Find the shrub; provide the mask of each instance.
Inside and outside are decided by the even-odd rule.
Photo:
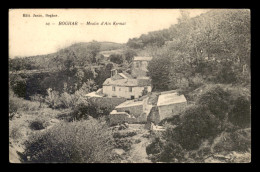
[[[33,130],[41,130],[46,128],[49,124],[49,123],[46,119],[39,117],[29,123],[29,127]]]
[[[243,128],[248,127],[250,126],[251,120],[251,113],[250,108],[251,104],[249,100],[242,96],[239,96],[234,102],[234,106],[230,113],[229,114],[228,118],[231,123],[238,126]]]
[[[146,151],[148,155],[151,154],[158,154],[162,152],[163,150],[164,144],[165,146],[165,141],[163,140],[159,137],[155,137],[152,142],[153,143],[149,144],[146,148]]]
[[[196,104],[205,106],[206,107],[210,110],[211,113],[221,120],[223,120],[224,119],[227,112],[228,112],[229,100],[229,96],[230,96],[229,92],[224,90],[224,88],[218,85],[217,86],[213,86],[208,88],[205,92],[200,95],[199,96],[196,102]]]
[[[183,112],[182,113],[181,120],[181,124],[176,127],[177,128],[171,127],[167,128],[165,134],[164,132],[164,137],[169,139],[170,140],[174,140],[178,142],[183,148],[190,150],[198,148],[201,143],[202,139],[206,139],[207,138],[216,136],[220,131],[220,122],[208,109],[203,106],[194,105]]]
[[[111,151],[113,147],[111,142],[112,136],[108,130],[106,125],[97,121],[93,119],[92,120],[72,122],[70,123],[60,123],[46,131],[38,133],[33,134],[28,140],[25,144],[25,148],[24,155],[29,158],[24,159],[24,162],[49,162],[78,163],[105,162],[109,161]]]
[[[13,140],[17,140],[17,141],[22,137],[21,128],[20,127],[11,125],[10,127],[9,125],[9,137],[13,139]]]
[[[119,149],[123,149],[125,151],[129,151],[131,148],[132,142],[133,141],[128,138],[122,138],[118,139],[120,138],[115,138],[114,141],[114,147]]]
[[[167,142],[167,143],[164,147],[163,151],[161,152],[159,158],[158,156],[158,161],[167,162],[178,162],[183,160],[184,156],[184,151],[180,145],[181,144],[179,144],[175,142]]]
[[[26,96],[26,86],[27,88],[26,80],[24,79],[19,75],[10,75],[10,86],[16,96],[17,95],[18,97],[25,98]]]
[[[251,150],[251,129],[241,129],[234,132],[226,132],[220,133],[222,134],[217,137],[216,137],[213,144],[212,143],[212,148],[213,148],[215,152],[231,151],[235,151],[244,152],[249,150],[250,148]]]
[[[123,59],[122,55],[118,54],[111,54],[109,57],[110,61],[118,64],[122,64],[123,63]]]
[[[134,130],[133,132],[115,132],[113,135],[114,138],[120,138],[131,137],[137,134]]]

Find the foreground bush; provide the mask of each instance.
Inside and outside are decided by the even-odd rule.
[[[181,144],[182,147],[186,149],[190,150],[198,148],[201,143],[202,140],[205,139],[216,136],[220,131],[220,121],[208,110],[203,106],[193,106],[188,109],[182,113],[182,120],[181,118],[182,123],[175,128],[169,127],[166,131],[164,135],[165,138],[173,139],[174,140]]]
[[[240,129],[234,132],[225,132],[221,133],[218,137],[217,136],[214,140],[212,147],[215,152],[232,151],[245,152],[250,150],[251,148],[251,129],[249,128],[247,129]]]
[[[230,95],[228,91],[224,90],[224,88],[220,86],[216,85],[218,86],[213,86],[208,88],[199,96],[196,102],[196,104],[203,106],[204,106],[214,115],[221,120],[223,120],[225,117],[226,112],[227,114],[229,103],[229,97]]]
[[[24,162],[51,162],[76,163],[109,162],[112,145],[112,134],[108,133],[107,126],[103,123],[101,123],[96,120],[92,119],[92,120],[72,122],[70,123],[61,123],[43,132],[38,133],[31,136],[25,144],[24,156],[29,158],[24,159]]]
[[[245,97],[241,96],[234,101],[234,107],[229,114],[228,118],[231,123],[233,123],[233,124],[243,128],[245,127],[249,127],[251,122],[251,111],[250,107],[251,105],[250,101]]]
[[[48,121],[46,121],[48,120],[42,117],[38,116],[37,118],[32,121],[30,121],[29,126],[32,130],[41,130],[46,128],[46,127],[50,125]]]

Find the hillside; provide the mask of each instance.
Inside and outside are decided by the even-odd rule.
[[[109,42],[98,42],[94,41],[92,42],[86,42],[76,43],[69,46],[61,49],[54,53],[43,55],[32,56],[20,58],[9,59],[9,70],[11,71],[28,70],[49,69],[55,67],[55,64],[53,64],[55,57],[60,56],[65,56],[63,55],[69,52],[73,52],[77,58],[78,59],[84,60],[90,63],[92,63],[92,58],[97,55],[100,51],[108,51],[121,49],[125,47],[125,45],[124,44]]]

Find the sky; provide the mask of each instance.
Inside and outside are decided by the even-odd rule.
[[[9,57],[12,58],[16,56],[22,57],[27,56],[41,55],[46,54],[53,53],[62,48],[78,42],[88,42],[93,40],[100,41],[104,41],[122,43],[126,43],[129,38],[139,37],[141,34],[145,34],[149,32],[168,28],[172,25],[177,23],[177,19],[180,15],[180,9],[11,9],[9,12]],[[189,11],[190,17],[194,17],[209,10],[205,9],[184,9]],[[78,22],[77,25],[59,25],[59,23],[67,23],[69,22]],[[98,25],[87,25],[87,22],[98,23]],[[110,22],[112,25],[101,25],[103,22]],[[122,25],[113,25],[113,22],[122,23]],[[53,17],[46,16],[46,14],[50,15],[52,14],[57,16]],[[42,17],[34,17],[34,15],[42,15]],[[25,17],[25,14],[30,15],[30,17]]]

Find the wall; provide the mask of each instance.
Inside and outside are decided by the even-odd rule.
[[[120,108],[116,108],[116,109],[118,112],[122,112],[129,111],[131,115],[132,113],[136,118],[140,116],[143,112],[143,105],[139,105],[139,106],[124,107]]]
[[[187,102],[183,102],[185,103],[178,103],[169,105],[161,106],[158,107],[159,110],[160,120],[162,120],[166,118],[171,117],[175,115],[179,112],[180,112],[185,109],[186,105],[187,107]]]
[[[126,113],[117,113],[115,114],[110,114],[109,117],[109,124],[111,125],[115,125],[125,123],[125,122],[129,123],[133,123],[137,120]]]
[[[123,97],[129,99],[131,99],[132,94],[134,97],[135,98],[139,98],[139,96],[142,96],[142,92],[144,88],[145,87],[132,87],[132,92],[129,92],[129,87],[116,86],[115,85],[116,89],[115,91],[112,91],[112,86],[103,86],[103,93],[107,95],[109,97],[114,97],[112,96],[119,97]],[[148,86],[148,92],[151,91],[151,86]]]

